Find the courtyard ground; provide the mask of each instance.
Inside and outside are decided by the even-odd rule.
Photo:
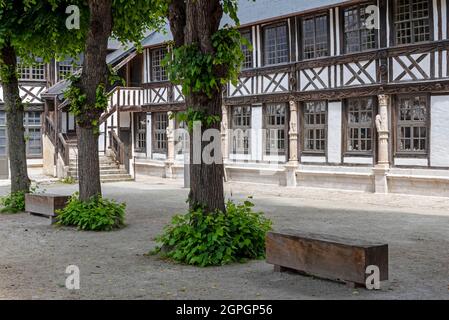
[[[449,299],[449,199],[400,195],[379,195],[351,192],[296,188],[290,189],[271,186],[232,183],[226,185],[227,196],[237,200],[252,195],[257,207],[273,220],[275,229],[287,228],[388,243],[390,252],[390,280],[382,284],[382,289],[376,292],[363,289],[351,289],[341,284],[288,273],[283,274],[273,273],[273,267],[261,261],[203,269],[171,263],[154,256],[145,256],[155,245],[154,237],[160,233],[173,214],[185,212],[187,190],[182,188],[181,181],[149,179],[144,181],[103,184],[104,196],[127,202],[127,227],[119,231],[107,233],[79,232],[73,229],[49,226],[47,220],[25,214],[0,215],[0,299],[296,299]],[[78,265],[81,273],[81,288],[78,292],[65,289],[66,267],[70,265]],[[49,183],[41,187],[52,193],[69,194],[76,190],[76,185]],[[8,186],[0,183],[0,195],[8,193]]]

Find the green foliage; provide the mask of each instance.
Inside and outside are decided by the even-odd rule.
[[[25,210],[25,196],[26,192],[22,191],[18,191],[18,192],[8,194],[7,196],[1,198],[0,200],[0,204],[3,208],[0,211],[0,213],[15,213],[24,212]]]
[[[167,55],[163,62],[167,69],[170,80],[176,84],[182,85],[182,90],[185,95],[189,95],[195,93],[205,94],[210,97],[217,93],[221,86],[225,85],[230,81],[236,85],[241,66],[244,60],[244,56],[241,49],[242,45],[250,46],[249,42],[243,37],[237,29],[229,27],[225,27],[217,32],[212,37],[212,43],[215,53],[204,53],[199,49],[197,45],[187,45],[172,49],[172,54]]]
[[[209,115],[204,112],[199,110],[194,110],[191,106],[184,112],[178,112],[170,114],[170,119],[175,119],[179,122],[185,122],[188,126],[189,133],[193,131],[193,127],[195,122],[199,122],[205,124],[209,127],[213,124],[221,122],[221,117],[216,115]]]
[[[205,214],[201,208],[183,215],[175,216],[170,224],[164,229],[164,233],[155,240],[163,246],[155,249],[154,253],[164,252],[164,256],[179,262],[204,267],[222,265],[234,262],[240,262],[250,259],[261,259],[265,257],[265,235],[270,230],[272,225],[271,221],[264,217],[262,213],[253,211],[253,205],[250,201],[246,201],[242,204],[236,205],[230,200],[227,204],[226,213],[220,212],[213,214]]]
[[[65,208],[57,211],[58,217],[57,225],[74,226],[81,230],[88,231],[109,231],[123,227],[125,225],[124,221],[126,205],[125,203],[117,203],[112,200],[105,199],[100,196],[93,197],[89,200],[84,202],[80,200],[77,192],[71,198],[69,202]]]
[[[75,178],[74,178],[71,176],[67,176],[67,177],[60,180],[61,183],[66,184],[75,184],[76,182]]]
[[[31,187],[29,192],[24,191],[20,191],[12,193],[0,198],[0,205],[4,208],[0,209],[0,213],[10,213],[14,214],[15,213],[24,212],[25,210],[25,195],[28,193],[36,193],[38,190],[38,186],[35,186]]]

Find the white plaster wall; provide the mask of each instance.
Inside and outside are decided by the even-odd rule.
[[[62,112],[61,115],[61,129],[62,133],[67,133],[67,114],[66,112]]]
[[[262,131],[263,127],[263,112],[262,105],[253,105],[251,112],[251,122],[252,120],[251,127],[252,127],[251,134],[251,159],[257,161],[262,161],[263,147]]]
[[[131,124],[130,116],[130,112],[121,112],[120,115],[120,127],[123,128],[130,128],[130,122]]]
[[[449,96],[431,96],[431,128],[430,132],[431,136],[430,148],[431,152],[430,157],[430,165],[436,167],[449,167]]]
[[[342,135],[342,102],[330,102],[328,106],[328,163],[341,163]]]
[[[43,172],[45,175],[54,176],[56,175],[55,167],[54,162],[54,156],[55,150],[54,146],[51,142],[47,135],[43,134],[45,135],[42,135],[43,149]]]

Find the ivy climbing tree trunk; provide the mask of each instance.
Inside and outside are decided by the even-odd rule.
[[[94,196],[101,195],[101,190],[98,141],[98,127],[99,119],[103,111],[97,104],[97,89],[101,86],[107,87],[108,75],[109,71],[106,62],[108,44],[108,40],[111,34],[112,24],[112,0],[88,0],[90,15],[89,27],[84,54],[84,59],[82,73],[79,85],[82,93],[86,95],[85,103],[81,107],[77,116],[78,156],[79,188],[80,196],[80,200],[85,201]]]
[[[176,47],[195,45],[204,54],[214,55],[216,53],[212,42],[212,37],[219,29],[223,11],[222,5],[219,0],[172,0],[169,9],[169,17],[170,25]],[[223,162],[209,164],[205,163],[202,156],[200,164],[193,161],[195,156],[194,152],[190,152],[190,191],[189,198],[191,210],[201,206],[205,207],[206,212],[212,213],[218,210],[225,212],[223,180],[224,171]],[[200,112],[207,116],[216,116],[222,118],[222,89],[220,85],[210,97],[204,93],[193,93],[186,95],[186,103],[188,107]],[[201,134],[210,129],[220,130],[220,122],[208,124],[203,121],[201,129]],[[191,136],[190,143],[190,150],[194,150],[193,143],[201,144],[201,155],[208,142],[195,141]],[[221,155],[221,143],[215,143],[219,149],[214,150]]]
[[[0,53],[0,60],[3,65],[1,80],[4,94],[4,99],[7,121],[8,151],[9,155],[11,179],[11,193],[20,191],[29,192],[30,186],[30,180],[28,176],[27,168],[25,132],[23,123],[24,111],[24,106],[20,98],[17,74],[17,59],[15,49],[6,41],[6,45],[1,48]]]

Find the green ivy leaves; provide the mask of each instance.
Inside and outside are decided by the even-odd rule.
[[[250,201],[246,201],[242,204],[236,204],[230,201],[227,204],[226,213],[218,212],[214,214],[207,214],[200,208],[185,215],[178,215],[173,218],[171,224],[166,227],[163,234],[155,240],[161,244],[167,257],[179,262],[204,267],[221,265],[236,262],[241,262],[248,259],[261,259],[265,257],[265,236],[272,226],[272,222],[261,213],[252,211],[254,206]],[[161,252],[161,248],[157,248],[153,253]]]
[[[212,38],[212,44],[215,50],[215,54],[205,53],[201,52],[197,45],[186,45],[172,50],[172,54],[167,55],[163,63],[167,68],[170,80],[175,84],[182,85],[182,89],[185,96],[194,93],[206,94],[209,98],[219,91],[220,86],[226,85],[229,81],[236,83],[241,66],[244,60],[244,56],[241,49],[242,45],[250,46],[247,40],[242,37],[237,29],[229,27],[225,27],[214,34]]]

